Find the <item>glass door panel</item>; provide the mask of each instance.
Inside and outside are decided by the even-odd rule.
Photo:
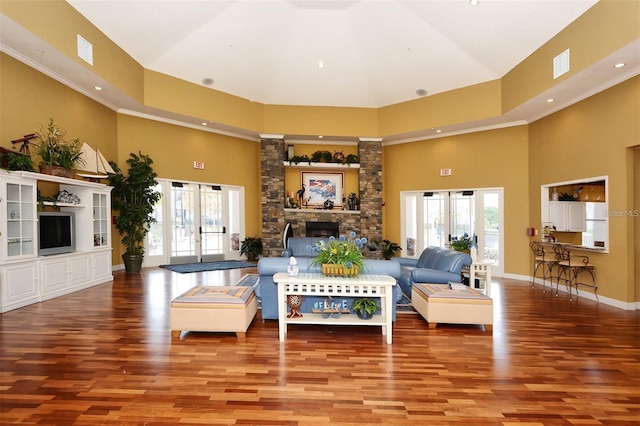
[[[174,264],[179,263],[191,263],[199,261],[199,254],[196,247],[196,240],[197,234],[195,231],[199,225],[199,215],[196,215],[199,201],[199,197],[197,197],[197,186],[193,185],[173,183],[171,189],[171,212],[172,230],[170,263]]]
[[[221,186],[200,186],[200,211],[201,221],[200,230],[201,258],[203,262],[206,262],[224,259],[224,236],[226,232],[226,228],[224,224],[223,212],[222,208],[223,204],[223,194]]]
[[[446,197],[446,193],[425,193],[423,200],[424,216],[425,220],[423,225],[424,237],[424,247],[435,246],[444,247],[448,239],[448,219],[447,210],[445,207]]]

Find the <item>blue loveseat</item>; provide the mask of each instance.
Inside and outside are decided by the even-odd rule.
[[[273,280],[273,275],[279,272],[287,272],[287,269],[289,261],[289,257],[267,257],[259,259],[258,263],[259,283],[256,288],[256,295],[261,298],[261,312],[263,320],[270,319],[278,319],[278,297],[277,286]],[[401,268],[399,263],[383,260],[376,260],[366,259],[364,262],[364,274],[380,274],[389,275],[398,280],[401,275]],[[308,272],[321,273],[321,265],[311,265],[312,257],[296,257],[300,273]],[[323,301],[325,297],[305,297],[300,310],[302,313],[311,312],[314,303]],[[402,291],[397,284],[394,288],[394,302],[399,301],[402,297]],[[396,317],[396,303],[393,304],[392,320],[395,321]],[[319,239],[313,238],[314,242]]]
[[[413,283],[420,283],[445,284],[451,282],[461,282],[461,272],[463,267],[473,264],[471,256],[465,253],[434,246],[431,246],[426,248],[418,259],[405,257],[393,257],[391,260],[401,265],[401,277],[398,282],[404,293],[410,298]]]
[[[328,244],[330,238],[307,237],[290,237],[287,241],[287,248],[283,251],[282,256],[285,257],[289,257],[293,256],[297,258],[303,258],[314,257],[316,252],[309,250],[308,251],[308,247],[314,245],[320,241],[322,241],[326,244]]]

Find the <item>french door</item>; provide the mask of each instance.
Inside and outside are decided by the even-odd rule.
[[[461,238],[465,233],[476,238],[478,249],[478,260],[492,264],[496,274],[500,274],[502,268],[500,260],[502,209],[502,189],[476,189],[474,190],[407,192],[401,193],[401,212],[402,222],[401,226],[403,254],[410,257],[418,257],[427,246],[449,247],[451,239],[455,237]]]
[[[239,258],[239,240],[243,232],[244,216],[244,194],[242,188],[216,185],[184,182],[172,182],[164,181],[160,187],[164,199],[170,202],[156,204],[156,224],[152,225],[148,238],[148,257],[145,261],[146,266],[168,263],[175,264],[201,262]],[[162,220],[166,216],[170,220]]]

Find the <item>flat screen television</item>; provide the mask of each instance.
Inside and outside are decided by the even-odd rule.
[[[44,256],[74,252],[75,250],[75,216],[73,212],[38,212],[38,256]]]

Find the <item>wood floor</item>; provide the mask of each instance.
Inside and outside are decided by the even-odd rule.
[[[254,268],[183,275],[152,267],[133,277],[117,271],[114,282],[0,315],[0,424],[79,425],[175,425],[179,424],[322,425],[484,424],[489,425],[620,425],[640,423],[640,311],[623,311],[582,298],[570,302],[566,294],[554,295],[521,281],[494,279],[492,294],[495,308],[493,333],[484,331],[483,327],[442,325],[433,330],[416,314],[399,314],[393,333],[393,345],[386,345],[378,327],[290,326],[287,343],[279,344],[277,322],[255,319],[243,341],[231,333],[183,333],[181,339],[170,339],[169,306],[171,299],[197,284],[230,285]]]

